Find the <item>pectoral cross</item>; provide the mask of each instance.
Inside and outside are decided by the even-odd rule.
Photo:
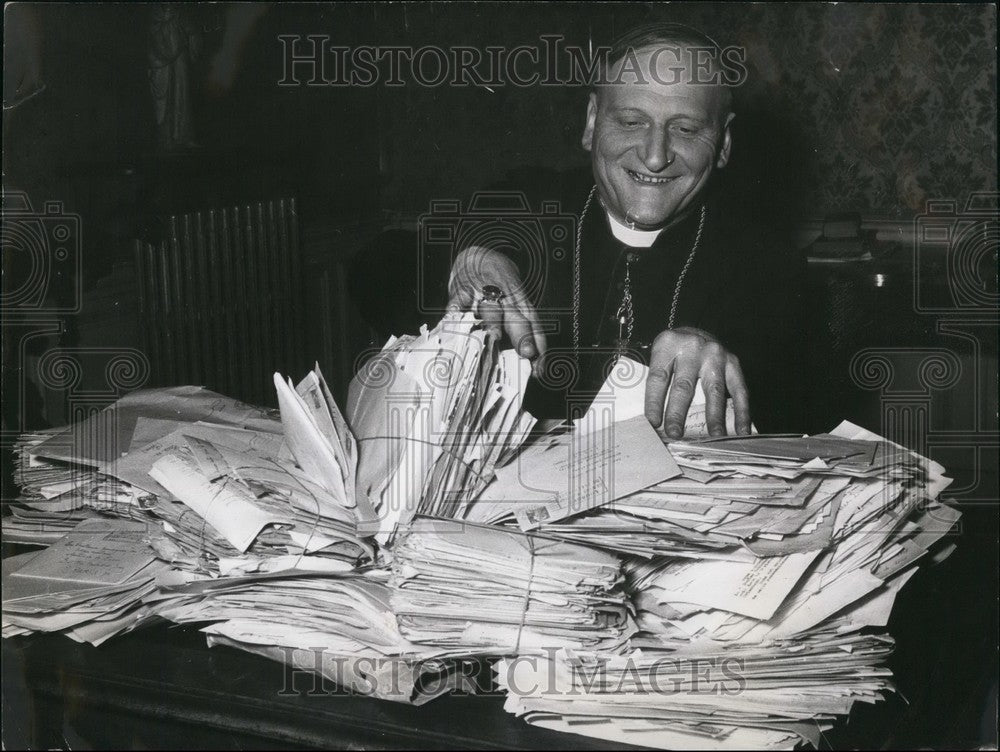
[[[616,349],[617,357],[621,357],[628,348],[632,337],[634,325],[634,318],[633,301],[631,291],[631,282],[630,269],[633,253],[626,253],[626,265],[622,301],[616,313],[619,324],[619,335],[616,341]]]

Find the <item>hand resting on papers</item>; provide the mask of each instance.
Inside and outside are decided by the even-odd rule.
[[[681,327],[662,332],[653,342],[645,394],[645,415],[654,428],[659,428],[662,422],[665,435],[673,439],[681,438],[684,432],[685,419],[693,399],[699,378],[706,402],[706,421],[710,436],[726,435],[725,415],[727,394],[733,398],[737,434],[749,434],[751,430],[748,392],[739,360],[708,333],[695,328]]]

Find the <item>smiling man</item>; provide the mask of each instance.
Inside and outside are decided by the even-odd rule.
[[[711,65],[719,53],[714,51],[714,43],[669,39],[679,33],[666,27],[658,34],[651,30],[639,30],[620,41],[609,55],[614,62],[605,81],[590,97],[582,146],[592,154],[593,170],[602,203],[613,219],[644,231],[660,230],[685,216],[705,188],[713,171],[726,165],[731,147],[731,94],[722,83],[721,71],[700,71],[699,60]]]
[[[631,266],[645,254],[631,249],[653,247],[661,231],[685,221],[695,210],[707,211],[699,202],[714,170],[726,166],[731,146],[731,94],[722,84],[718,47],[705,36],[683,27],[668,25],[639,29],[619,40],[609,55],[612,75],[590,97],[582,146],[591,152],[596,188],[615,237],[624,242],[626,285],[622,285],[623,303],[614,313],[624,327],[623,345],[636,344],[628,334],[635,329],[635,303],[631,288]],[[739,361],[709,332],[695,328],[675,328],[676,309],[686,273],[690,272],[705,225],[701,215],[695,241],[675,284],[669,318],[652,314],[652,320],[666,324],[653,340],[645,407],[648,420],[673,439],[682,436],[684,423],[699,377],[705,392],[709,430],[714,435],[725,434],[725,400],[727,392],[734,400],[737,433],[750,432],[749,397]],[[699,60],[707,62],[712,75],[702,78]]]
[[[704,391],[710,433],[724,434],[726,399],[733,398],[738,433],[748,433],[752,417],[762,430],[802,430],[800,416],[790,419],[787,408],[798,404],[787,360],[796,352],[793,341],[799,322],[794,306],[801,287],[796,262],[753,224],[740,198],[721,190],[719,178],[733,148],[731,83],[740,83],[724,65],[724,52],[712,39],[687,26],[659,23],[635,29],[615,42],[587,103],[581,146],[590,153],[590,168],[585,175],[566,173],[547,180],[535,169],[494,188],[523,191],[532,207],[554,202],[574,216],[577,229],[571,253],[547,253],[546,258],[532,258],[526,249],[482,241],[458,254],[448,276],[450,308],[476,311],[537,364],[525,403],[536,416],[567,417],[586,406],[619,355],[646,361],[650,367],[645,397],[646,417],[669,438],[680,438],[696,388]],[[543,268],[542,280],[522,282],[522,271]]]

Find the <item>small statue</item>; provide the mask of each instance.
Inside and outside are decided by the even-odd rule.
[[[200,38],[198,32],[186,24],[176,4],[156,4],[152,8],[148,54],[149,78],[156,120],[158,146],[165,151],[194,147],[191,92],[191,65],[200,51]]]

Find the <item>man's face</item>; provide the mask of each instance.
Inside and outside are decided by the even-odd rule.
[[[644,80],[637,82],[635,74],[626,71],[616,83],[621,62],[612,70],[609,85],[602,86],[598,94],[591,95],[582,143],[591,154],[594,176],[605,207],[618,219],[641,229],[656,229],[667,225],[689,207],[706,185],[713,169],[723,167],[728,160],[730,145],[729,123],[734,115],[727,110],[722,92],[717,86],[695,83],[691,55],[672,55],[669,50],[654,56],[655,48],[645,48],[634,55]],[[651,76],[651,58],[657,74]]]

